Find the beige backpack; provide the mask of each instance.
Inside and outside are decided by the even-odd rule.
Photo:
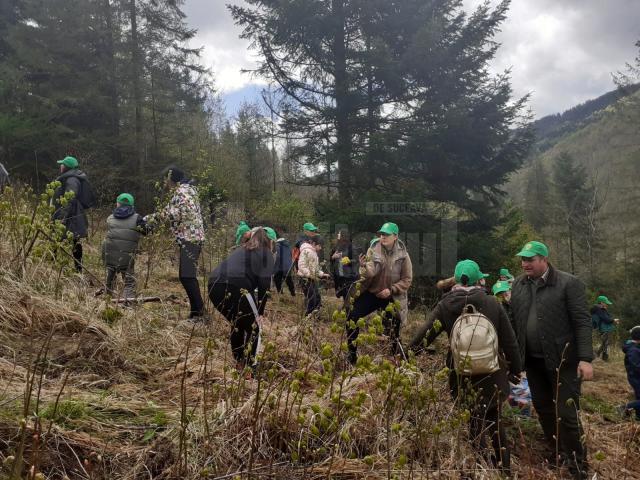
[[[496,329],[489,319],[481,313],[472,305],[465,305],[463,312],[454,323],[450,336],[450,347],[455,368],[458,373],[465,375],[473,375],[490,374],[500,369],[498,358],[499,352],[498,339]]]

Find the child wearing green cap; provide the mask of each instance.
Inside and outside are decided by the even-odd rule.
[[[235,237],[235,247],[239,246],[250,238],[251,229],[245,221],[240,221],[236,230]]]
[[[513,317],[513,313],[511,307],[511,283],[507,280],[500,280],[494,284],[492,288],[492,292],[500,304],[501,304],[508,316],[511,324],[515,332],[515,326]]]
[[[618,320],[613,318],[608,311],[608,306],[613,304],[604,294],[597,297],[596,303],[590,310],[592,320],[592,324],[595,329],[597,329],[600,335],[601,342],[600,346],[596,352],[596,357],[600,357],[606,362],[609,358],[609,348],[610,338],[616,327]]]
[[[298,268],[297,273],[301,281],[301,286],[305,296],[305,315],[309,315],[320,308],[321,304],[321,297],[319,287],[319,280],[330,276],[321,270],[320,266],[319,253],[323,247],[323,238],[318,235],[316,235],[302,242],[300,249],[300,253],[298,261]]]
[[[140,236],[147,233],[147,227],[143,217],[136,212],[134,206],[134,197],[127,193],[121,193],[116,200],[116,207],[107,220],[107,234],[102,246],[102,256],[106,269],[106,289],[108,294],[115,295],[114,286],[117,274],[121,274],[124,280],[124,298],[135,298],[136,281],[134,271],[134,262]]]

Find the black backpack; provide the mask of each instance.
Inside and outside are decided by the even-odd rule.
[[[94,191],[89,181],[86,178],[78,177],[81,183],[81,188],[77,198],[80,203],[84,209],[88,209],[96,206],[97,202],[96,196]]]

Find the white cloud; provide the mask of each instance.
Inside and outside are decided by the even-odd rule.
[[[255,54],[249,47],[249,41],[240,38],[241,28],[235,25],[230,13],[226,7],[227,2],[220,0],[187,0],[184,9],[190,26],[198,29],[198,33],[191,42],[192,47],[203,47],[202,54],[202,63],[213,71],[215,76],[217,89],[225,93],[231,93],[242,89],[250,84],[263,84],[262,80],[242,71],[255,69],[257,62]]]
[[[634,59],[637,54],[636,41],[640,39],[640,0],[513,0],[505,21],[496,39],[503,44],[490,68],[497,73],[511,68],[512,83],[516,97],[532,93],[531,106],[537,116],[559,112],[613,89],[611,73],[623,68],[625,63]],[[214,70],[217,87],[224,92],[235,92],[251,84],[259,84],[264,82],[239,71],[255,68],[256,62],[247,40],[239,39],[241,29],[235,25],[224,0],[186,0],[184,8],[189,24],[200,31],[191,45],[203,47],[203,63]],[[470,10],[485,0],[464,0],[465,9]],[[237,4],[245,3],[240,0],[233,0]],[[490,0],[494,6],[498,0]]]

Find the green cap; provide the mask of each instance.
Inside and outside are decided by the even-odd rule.
[[[133,206],[134,204],[134,198],[131,194],[127,193],[122,193],[117,197],[116,201],[121,204],[126,205]]]
[[[263,228],[266,233],[268,238],[273,241],[275,241],[277,240],[277,236],[275,231],[273,228],[269,227],[265,227]]]
[[[549,257],[549,252],[547,246],[541,242],[537,241],[531,241],[526,243],[520,252],[515,256],[524,257],[533,257],[537,255],[545,257]]]
[[[457,263],[454,274],[456,282],[461,283],[462,276],[466,276],[468,279],[467,285],[471,286],[475,284],[480,280],[489,276],[481,272],[479,266],[476,262],[472,260],[467,259],[461,261]]]
[[[245,221],[241,221],[238,226],[235,235],[236,245],[239,245],[243,235],[251,230],[249,226],[247,225]]]
[[[499,276],[505,276],[511,279],[514,278],[507,268],[501,268],[499,272]]]
[[[378,231],[378,233],[398,235],[399,231],[397,224],[391,222],[387,222],[382,225],[382,226]]]
[[[601,295],[597,297],[597,303],[604,303],[607,305],[611,305],[613,304],[605,295]]]
[[[68,156],[63,159],[56,162],[59,164],[61,164],[65,166],[70,169],[77,168],[79,164],[77,159],[76,158],[71,156]]]
[[[508,281],[498,281],[493,285],[492,290],[493,295],[497,295],[497,294],[509,291],[511,288],[511,286]]]
[[[310,222],[308,222],[303,225],[303,230],[307,231],[311,231],[313,232],[318,231],[318,227],[317,227],[312,223]]]

